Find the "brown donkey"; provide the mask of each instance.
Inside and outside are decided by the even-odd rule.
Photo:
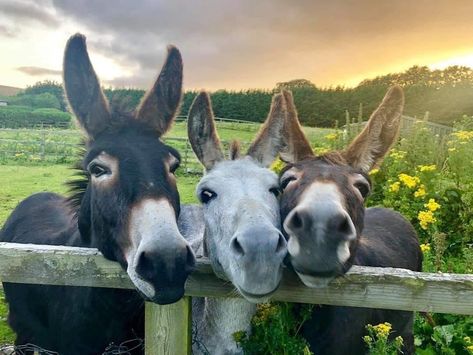
[[[285,234],[288,240],[289,263],[306,286],[313,287],[324,287],[334,278],[345,273],[352,265],[405,268],[416,271],[421,271],[422,256],[416,234],[411,224],[397,212],[383,208],[364,208],[364,202],[370,192],[371,184],[368,174],[369,170],[379,164],[397,138],[404,101],[402,89],[396,86],[391,88],[378,108],[372,115],[365,128],[344,151],[335,151],[316,157],[301,129],[291,93],[284,93],[288,110],[286,133],[287,147],[281,155],[282,159],[289,163],[281,173],[280,184],[283,191],[281,198],[281,214]],[[304,324],[303,334],[310,344],[311,350],[316,354],[362,354],[366,352],[362,337],[366,332],[365,325],[389,321],[393,326],[393,335],[404,337],[404,353],[413,353],[413,313],[409,312],[345,307],[324,306],[315,309],[310,320]]]

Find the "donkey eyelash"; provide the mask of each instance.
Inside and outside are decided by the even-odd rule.
[[[97,178],[110,173],[109,169],[107,167],[100,165],[96,163],[91,163],[87,168],[88,171],[90,175],[95,177]]]

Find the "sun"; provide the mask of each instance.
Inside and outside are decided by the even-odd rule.
[[[447,67],[456,65],[459,66],[466,66],[472,68],[473,68],[473,52],[471,52],[471,53],[458,56],[437,62],[427,65],[432,69],[439,69],[441,70],[447,68]]]

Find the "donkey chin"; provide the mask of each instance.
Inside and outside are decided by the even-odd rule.
[[[252,303],[263,303],[268,302],[273,294],[275,293],[279,286],[282,278],[282,265],[278,265],[273,268],[267,266],[263,268],[256,268],[248,272],[243,272],[241,267],[235,268],[237,272],[232,274],[232,282],[240,294],[247,300]]]

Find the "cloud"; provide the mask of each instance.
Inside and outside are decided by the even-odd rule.
[[[29,22],[36,22],[51,27],[57,27],[60,23],[53,11],[46,1],[16,1],[3,0],[0,4],[0,13],[16,23],[24,23],[25,20]]]
[[[12,38],[16,37],[15,31],[11,28],[4,25],[0,24],[0,36],[6,37],[8,38]]]
[[[25,66],[16,68],[19,71],[25,74],[32,76],[42,76],[49,75],[58,76],[62,75],[62,71],[61,70],[57,70],[39,67],[33,66]]]
[[[45,7],[46,19],[52,14],[64,21],[71,20],[86,28],[91,55],[100,54],[112,59],[128,72],[134,70],[137,75],[113,79],[108,82],[115,85],[138,85],[145,88],[152,83],[164,58],[166,44],[173,43],[181,49],[184,58],[186,87],[199,88],[214,88],[272,87],[277,82],[303,77],[320,84],[332,83],[358,75],[364,75],[403,63],[416,63],[424,57],[439,55],[443,52],[471,48],[473,2],[469,0],[457,0],[453,6],[450,0],[428,1],[333,0],[329,2],[304,0],[289,2],[284,0],[238,1],[209,0],[205,1],[131,1],[54,0]],[[33,7],[35,12],[42,6]]]

